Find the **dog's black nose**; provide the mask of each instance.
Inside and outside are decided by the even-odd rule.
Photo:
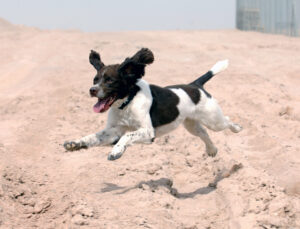
[[[98,90],[97,88],[93,87],[91,88],[90,89],[90,95],[93,96],[97,96]]]

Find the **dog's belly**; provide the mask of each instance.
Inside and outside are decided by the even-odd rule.
[[[155,128],[155,137],[159,137],[172,131],[176,129],[184,120],[184,119],[185,118],[179,117],[177,119],[172,122],[168,124],[163,125]]]

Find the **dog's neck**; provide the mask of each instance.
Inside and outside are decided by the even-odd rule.
[[[135,86],[131,88],[129,92],[129,94],[123,102],[119,107],[119,109],[123,110],[133,99],[137,93],[140,89],[137,85],[133,85]]]
[[[137,93],[140,89],[140,87],[136,85],[129,91],[129,94],[125,97],[121,99],[119,99],[113,103],[112,107],[122,110],[126,108],[134,98]]]

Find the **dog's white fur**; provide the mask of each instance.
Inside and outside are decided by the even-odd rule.
[[[233,132],[238,133],[242,128],[237,124],[232,123],[228,117],[224,116],[220,107],[215,99],[207,96],[202,89],[199,89],[202,97],[196,106],[184,90],[172,88],[170,89],[179,97],[180,101],[177,107],[179,111],[178,117],[172,122],[166,125],[160,126],[155,129],[153,128],[150,116],[150,110],[152,102],[152,97],[149,85],[145,80],[141,79],[136,83],[140,88],[140,90],[129,104],[122,110],[118,108],[126,99],[116,101],[110,108],[106,128],[98,133],[89,135],[75,141],[76,144],[84,145],[88,147],[94,146],[111,144],[117,141],[107,159],[113,160],[121,157],[128,146],[136,142],[145,143],[151,143],[153,138],[158,137],[175,129],[182,123],[187,130],[192,134],[201,138],[204,142],[206,146],[206,152],[211,156],[216,156],[217,149],[212,142],[203,126],[215,131],[220,131],[229,128]],[[228,65],[228,59],[217,63],[210,69],[214,75],[226,69]]]

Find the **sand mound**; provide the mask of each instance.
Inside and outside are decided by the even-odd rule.
[[[0,19],[0,75],[1,79],[0,90],[0,183],[0,228],[187,228],[300,228],[300,157],[299,153],[300,65],[300,39],[248,32],[230,31],[189,31],[98,33],[84,33],[73,31],[46,31],[14,26]],[[208,70],[216,61],[228,58],[231,62],[228,70],[217,76],[207,84],[206,88],[220,103],[225,113],[234,121],[243,125],[244,129],[239,135],[227,131],[219,133],[209,132],[220,153],[214,158],[206,157],[204,143],[181,128],[157,140],[152,145],[135,145],[129,148],[120,160],[113,162],[106,160],[110,147],[101,147],[69,153],[65,152],[61,144],[65,141],[98,131],[104,127],[107,114],[98,115],[91,111],[95,101],[87,95],[95,72],[88,62],[89,49],[99,50],[105,63],[117,63],[142,47],[148,47],[153,51],[156,59],[153,65],[147,68],[145,79],[154,84],[164,85],[189,82]]]
[[[16,26],[13,25],[9,22],[1,18],[0,19],[0,29],[3,30],[11,29],[15,29]]]

